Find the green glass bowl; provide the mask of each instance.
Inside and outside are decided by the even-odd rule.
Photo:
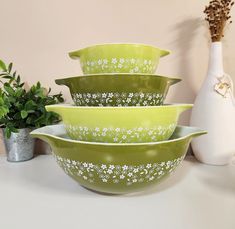
[[[49,143],[52,148],[55,158],[60,167],[71,177],[81,185],[89,189],[99,192],[117,194],[128,193],[140,191],[153,186],[165,179],[173,172],[184,158],[190,142],[192,138],[207,133],[197,128],[178,126],[169,141],[133,144],[94,143],[70,140],[66,135],[65,129],[63,125],[55,125],[41,128],[31,132],[31,136],[42,139]]]
[[[110,73],[147,73],[152,74],[155,72],[159,62],[159,58],[168,55],[170,52],[166,50],[162,50],[159,48],[153,46],[141,44],[102,44],[98,45],[90,46],[89,47],[76,51],[70,52],[69,55],[72,59],[76,59],[80,58],[80,63],[84,74]]]
[[[107,74],[93,75],[81,76],[54,80],[59,85],[65,85],[69,87],[71,95],[75,104],[78,106],[151,106],[162,105],[167,94],[170,86],[182,80],[178,78],[173,78],[156,75],[132,74],[125,74],[117,73],[115,74]]]
[[[180,113],[194,106],[190,104],[175,104],[173,105],[156,106],[146,107],[85,107],[62,105],[54,105],[46,106],[46,110],[58,113],[61,116],[69,137],[76,140],[95,142],[107,142],[128,143],[160,141],[170,138],[175,129]]]

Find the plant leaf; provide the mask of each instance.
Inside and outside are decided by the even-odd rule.
[[[22,109],[21,114],[22,119],[24,119],[28,116],[28,112],[24,110],[23,111]]]
[[[14,95],[14,91],[10,85],[5,84],[4,87],[4,88],[8,94],[9,93],[10,95]]]
[[[32,100],[28,100],[30,101],[27,101],[24,107],[26,111],[33,110],[37,107],[37,104]]]
[[[8,67],[8,72],[10,73],[12,69],[13,63],[10,63]]]
[[[9,128],[7,127],[6,126],[5,132],[5,136],[8,138],[10,138],[11,134],[11,132]]]
[[[7,70],[5,63],[1,60],[0,61],[0,69],[6,72]]]

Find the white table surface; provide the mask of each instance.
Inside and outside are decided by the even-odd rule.
[[[191,157],[185,160],[175,173],[167,180],[154,189],[140,193],[128,195],[112,196],[103,195],[92,192],[85,189],[80,186],[65,174],[57,165],[51,155],[43,155],[26,162],[16,163],[11,163],[7,162],[5,157],[0,157],[0,229],[11,229],[15,228],[20,229],[58,229],[62,228],[67,229],[83,229],[87,228],[118,229],[134,228],[149,229],[231,229],[235,229],[235,163],[228,166],[212,166],[204,165],[199,163]]]

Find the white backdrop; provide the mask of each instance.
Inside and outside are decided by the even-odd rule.
[[[167,102],[173,102],[192,103],[198,91],[206,73],[208,58],[209,37],[204,19],[203,10],[208,1],[186,0],[173,1],[169,0],[81,0],[19,0],[0,0],[1,11],[0,16],[1,25],[0,32],[0,58],[8,62],[13,61],[16,68],[24,80],[31,84],[39,80],[47,87],[51,86],[54,92],[62,91],[66,97],[67,103],[71,101],[67,88],[55,85],[54,79],[67,76],[73,76],[81,74],[80,66],[77,61],[73,61],[68,58],[67,52],[92,44],[112,42],[130,42],[151,44],[172,50],[172,54],[161,60],[157,73],[172,76],[179,76],[184,80],[180,84],[173,86],[168,95]],[[235,25],[233,24],[227,29],[224,44],[224,63],[226,72],[235,77],[235,44],[234,40],[235,34]],[[186,112],[181,118],[180,124],[188,124],[190,112]],[[0,153],[4,152],[2,142],[0,142]]]

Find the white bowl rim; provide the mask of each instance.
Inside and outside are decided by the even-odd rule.
[[[48,105],[44,107],[54,107],[70,109],[90,109],[101,110],[110,109],[114,110],[119,109],[127,110],[136,109],[143,109],[141,110],[150,109],[166,109],[170,107],[179,107],[192,108],[194,104],[187,104],[175,103],[171,103],[173,104],[168,104],[152,106],[77,106],[73,104],[60,104]]]
[[[112,76],[116,77],[121,76],[146,76],[144,77],[148,76],[153,77],[166,79],[171,80],[179,80],[179,81],[183,80],[179,77],[174,77],[162,75],[157,74],[141,73],[97,73],[95,74],[91,74],[81,75],[71,76],[64,78],[65,77],[56,79],[57,80],[67,80],[81,78],[91,77],[100,76],[108,76],[106,77]]]
[[[83,48],[73,51],[69,52],[70,53],[81,52],[85,50],[85,49],[94,48],[100,46],[118,45],[123,45],[140,46],[147,47],[157,49],[161,51],[164,51],[169,52],[170,55],[171,51],[169,50],[160,48],[154,45],[142,43],[128,42],[106,42],[108,43],[95,44],[91,44]]]
[[[57,135],[62,135],[66,134],[65,128],[63,124],[58,124],[56,125],[51,125],[40,128],[32,131],[30,134],[35,135],[39,135],[51,137],[58,140],[77,144],[91,145],[108,146],[114,146],[118,147],[127,146],[146,146],[164,144],[172,142],[175,142],[183,140],[194,135],[200,135],[205,134],[208,132],[195,127],[178,125],[176,128],[180,128],[191,129],[195,131],[184,136],[177,138],[169,140],[160,141],[156,142],[152,142],[134,143],[114,143],[96,142],[92,142],[75,140],[67,138],[60,137]],[[53,131],[58,132],[58,128],[61,133],[53,134],[55,135],[51,134],[44,133],[47,131],[41,132],[45,129],[53,129]]]

